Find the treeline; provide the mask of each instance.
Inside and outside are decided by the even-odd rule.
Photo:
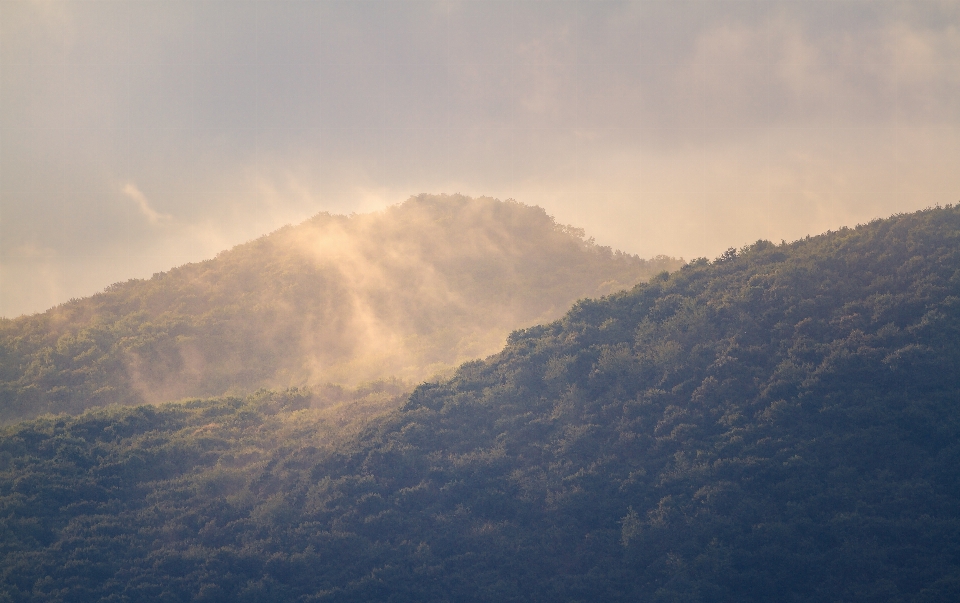
[[[335,383],[350,387],[376,379],[396,378],[411,384],[452,369],[461,362],[498,351],[510,330],[557,318],[576,300],[627,288],[663,270],[676,270],[683,262],[664,257],[645,260],[596,245],[580,230],[558,224],[540,208],[485,198],[422,195],[378,213],[346,216],[324,214],[224,252],[213,260],[182,266],[148,279],[119,283],[90,298],[75,300],[41,314],[0,321],[0,423],[50,412],[79,412],[92,406],[166,401],[199,396],[240,395],[260,389]]]
[[[153,408],[113,409],[7,426],[0,441],[3,587],[11,600],[328,601],[955,601],[960,595],[960,226],[960,208],[948,206],[781,245],[762,241],[599,300],[583,300],[557,322],[515,332],[500,355],[462,365],[450,380],[421,384],[397,409],[341,434],[293,394],[260,393],[260,399],[222,399]]]

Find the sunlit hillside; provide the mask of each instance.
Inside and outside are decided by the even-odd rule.
[[[558,318],[575,300],[625,289],[663,270],[676,270],[683,262],[665,257],[645,260],[596,245],[578,229],[558,224],[540,208],[486,198],[422,195],[380,212],[350,216],[323,214],[222,253],[213,260],[181,266],[148,279],[114,284],[98,295],[64,304],[44,313],[0,322],[0,420],[34,416],[44,412],[73,411],[110,403],[132,404],[271,388],[332,383],[350,386],[388,377],[412,384],[447,370],[465,360],[482,357],[499,350],[511,330]]]

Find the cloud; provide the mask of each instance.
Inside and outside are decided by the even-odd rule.
[[[761,20],[729,19],[710,24],[697,35],[689,54],[672,75],[669,86],[655,90],[657,108],[672,102],[685,109],[678,116],[689,123],[720,129],[777,125],[821,124],[844,125],[898,121],[902,123],[957,123],[955,98],[960,91],[960,31],[957,27],[881,19],[863,24],[856,30],[846,27],[821,27],[808,16],[775,14]]]
[[[167,223],[173,220],[171,215],[160,213],[153,209],[146,197],[133,183],[127,183],[122,187],[122,192],[135,203],[140,211],[147,219],[152,224],[157,225]]]
[[[643,254],[706,255],[761,236],[790,238],[839,224],[957,199],[955,162],[960,152],[960,8],[957,2],[733,2],[673,1],[526,3],[441,2],[279,3],[217,1],[71,2],[2,0],[0,51],[4,69],[0,179],[0,251],[27,243],[56,250],[59,258],[84,258],[82,286],[62,288],[64,298],[91,292],[113,282],[213,256],[217,251],[324,210],[336,213],[367,212],[425,191],[487,195],[539,204],[562,221],[584,227],[601,242]],[[43,289],[26,268],[5,286],[26,301],[29,288]],[[36,306],[0,309],[4,313],[44,309]]]

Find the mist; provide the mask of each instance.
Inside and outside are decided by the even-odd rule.
[[[62,304],[41,314],[0,321],[0,357],[8,357],[0,383],[6,397],[0,411],[0,422],[50,412],[74,412],[109,404],[159,403],[196,396],[246,395],[261,389],[311,388],[344,389],[335,398],[375,382],[405,388],[449,374],[458,364],[500,352],[510,332],[557,320],[580,298],[595,298],[633,287],[655,275],[680,268],[682,260],[660,256],[646,260],[595,244],[579,228],[559,224],[541,208],[489,198],[420,195],[382,210],[350,215],[324,213],[219,253],[214,259],[111,285],[104,292]],[[131,187],[127,195],[149,216],[149,201]]]
[[[644,256],[715,257],[725,249],[765,238],[776,242],[960,199],[960,7],[951,2],[386,2],[73,2],[4,0],[0,8],[0,316],[34,313],[117,282],[212,257],[222,250],[320,212],[361,213],[384,208],[421,192],[485,195],[542,206],[560,222],[582,227],[600,243]]]

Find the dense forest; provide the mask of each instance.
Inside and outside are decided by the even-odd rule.
[[[626,292],[578,302],[561,320],[514,332],[499,355],[464,363],[450,379],[424,383],[408,396],[384,381],[319,408],[310,401],[313,391],[293,390],[138,407],[115,407],[9,425],[0,431],[0,596],[12,601],[878,601],[960,601],[960,206],[900,216],[787,244],[760,242],[709,261],[701,259]],[[378,416],[376,400],[397,396],[396,409]]]
[[[78,412],[93,406],[169,401],[192,396],[242,395],[259,389],[336,384],[349,387],[381,379],[397,379],[411,384],[452,369],[460,362],[498,352],[511,330],[558,318],[575,300],[628,288],[660,271],[678,269],[682,261],[662,257],[646,260],[599,246],[576,228],[559,225],[540,208],[486,198],[421,195],[378,213],[345,216],[324,214],[221,253],[216,259],[179,267],[148,279],[115,284],[99,294],[67,303],[40,314],[0,320],[0,422],[33,417],[46,412]]]

